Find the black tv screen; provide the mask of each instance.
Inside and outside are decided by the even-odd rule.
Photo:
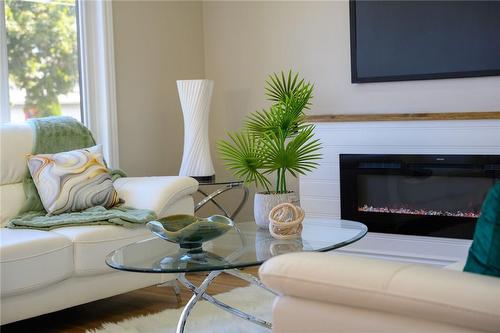
[[[350,1],[351,54],[351,74],[353,83],[413,80],[500,75],[500,1]]]

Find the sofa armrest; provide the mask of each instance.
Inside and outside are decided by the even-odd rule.
[[[136,208],[153,210],[159,217],[163,217],[163,213],[168,209],[168,207],[185,196],[190,196],[198,190],[198,182],[194,179],[190,177],[178,176],[161,176],[159,177],[127,177],[119,178],[114,181],[114,186],[118,193],[119,197],[125,201],[125,205]]]
[[[274,257],[263,264],[259,271],[262,282],[283,295],[316,301],[391,313],[406,316],[496,332],[500,326],[500,279],[481,275],[441,269],[428,266],[390,262],[359,257],[321,253],[311,253],[301,252]]]

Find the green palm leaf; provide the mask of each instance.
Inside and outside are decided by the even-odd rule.
[[[298,74],[289,73],[272,74],[266,82],[266,94],[273,103],[269,108],[250,114],[244,122],[244,130],[239,133],[228,134],[230,140],[218,142],[218,149],[227,168],[233,172],[235,176],[243,180],[247,183],[253,183],[258,186],[265,187],[268,192],[271,184],[267,176],[276,172],[276,192],[281,193],[287,192],[286,183],[286,176],[287,172],[295,177],[306,174],[316,168],[321,157],[319,151],[321,147],[320,141],[314,138],[314,126],[306,123],[305,112],[310,106],[310,101],[312,97],[313,85],[299,78]]]
[[[253,135],[247,132],[242,133],[228,133],[231,142],[221,140],[218,143],[218,150],[221,155],[226,167],[230,170],[232,170],[235,176],[243,180],[248,184],[253,183],[257,186],[264,186],[268,192],[269,190],[270,181],[258,170],[263,168],[264,157],[262,155],[262,143]]]
[[[287,171],[291,171],[294,175],[297,173],[304,174],[318,166],[317,162],[321,157],[319,151],[321,147],[319,140],[313,138],[314,125],[309,125],[287,142],[280,136],[270,132],[266,134],[266,138],[263,142],[263,146],[265,159],[263,164],[266,170],[265,173],[271,173],[279,169],[283,169]]]
[[[282,71],[279,76],[277,73],[273,73],[266,82],[265,90],[269,100],[273,102],[277,102],[286,103],[286,100],[291,98],[293,94],[297,99],[300,95],[304,96],[308,94],[312,97],[312,93],[313,87],[310,83],[306,83],[304,79],[299,80],[298,73],[294,74],[290,70],[287,75]],[[308,99],[305,107],[308,108],[309,106],[309,99]]]

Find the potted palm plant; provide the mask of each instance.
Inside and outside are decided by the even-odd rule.
[[[257,224],[263,228],[267,228],[269,223],[268,216],[271,209],[278,204],[285,202],[298,204],[298,194],[288,191],[286,179],[287,175],[295,177],[305,174],[318,166],[317,162],[321,157],[319,150],[321,146],[319,140],[314,138],[314,125],[306,123],[305,112],[310,108],[313,89],[313,85],[290,71],[286,75],[284,72],[271,74],[265,84],[267,99],[273,103],[268,109],[251,113],[247,118],[241,131],[228,134],[229,139],[218,141],[218,148],[226,167],[247,184],[254,184],[263,191],[255,193],[254,206],[254,216]],[[270,175],[274,175],[274,183],[269,179]]]

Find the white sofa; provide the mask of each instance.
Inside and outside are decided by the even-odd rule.
[[[500,278],[492,277],[423,265],[400,263],[337,254],[303,252],[283,255],[270,259],[261,266],[259,274],[264,284],[280,293],[273,306],[273,332],[281,333],[308,332],[381,332],[385,333],[400,332],[410,333],[415,332],[500,332]]]
[[[31,152],[33,141],[33,132],[28,124],[5,124],[0,126],[0,221],[2,225],[0,232],[1,324],[7,323],[43,314],[167,281],[176,276],[163,274],[148,274],[120,272],[107,267],[104,260],[106,255],[113,250],[130,243],[151,237],[149,231],[143,226],[133,229],[110,225],[96,226],[62,227],[48,231],[3,228],[8,219],[16,215],[24,202],[24,193],[21,181],[26,170],[25,155]],[[187,177],[129,177],[116,180],[114,184],[120,196],[129,206],[154,210],[160,217],[180,213],[192,214],[194,205],[191,195],[197,190],[198,184],[194,179]]]

